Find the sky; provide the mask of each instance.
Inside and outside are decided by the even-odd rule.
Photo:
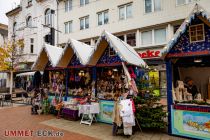
[[[18,5],[19,5],[20,1],[21,0],[0,0],[0,23],[2,23],[8,25],[8,19],[6,15],[4,14],[7,12],[13,9]]]

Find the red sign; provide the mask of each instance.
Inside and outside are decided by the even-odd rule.
[[[160,57],[160,53],[161,54],[159,50],[154,51],[152,50],[148,50],[144,52],[140,52],[137,54],[139,54],[141,58],[149,58]]]

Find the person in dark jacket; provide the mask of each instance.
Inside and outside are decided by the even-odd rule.
[[[195,96],[198,92],[196,85],[194,85],[194,81],[191,79],[193,78],[187,77],[185,79],[185,88],[187,88],[187,91],[192,94],[193,99],[194,101]]]

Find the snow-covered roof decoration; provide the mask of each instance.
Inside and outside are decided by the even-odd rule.
[[[61,54],[63,53],[63,48],[58,47],[47,44],[44,44],[37,58],[32,67],[33,70],[44,70],[49,60],[50,62],[52,66],[52,67],[56,67],[56,63],[57,64]]]
[[[194,18],[195,20],[195,16],[197,15],[201,16],[206,19],[210,22],[210,18],[208,12],[201,7],[200,5],[196,4],[195,5],[193,9],[189,15],[184,21],[176,32],[173,37],[168,43],[165,47],[162,52],[164,57],[165,58],[167,54],[177,42],[178,40],[181,36],[186,30],[187,28],[191,23]]]
[[[94,46],[91,46],[84,43],[71,38],[70,38],[67,43],[62,54],[59,59],[58,63],[55,65],[59,67],[64,67],[68,66],[68,65],[74,54],[76,55],[82,65],[87,65],[87,64],[89,61],[90,57],[92,54],[94,50]]]
[[[128,63],[129,64],[137,66],[147,67],[147,65],[144,61],[132,47],[126,43],[110,33],[106,31],[103,31],[100,37],[97,41],[95,48],[95,50],[92,56],[91,57],[89,64],[92,65],[96,65],[96,64],[100,58],[103,53],[103,52],[107,46],[107,45],[103,43],[104,38],[110,46],[116,53],[120,58],[123,61]]]

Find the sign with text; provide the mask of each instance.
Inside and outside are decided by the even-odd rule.
[[[139,54],[141,58],[154,58],[161,57],[161,51],[159,50],[145,50],[147,51],[142,51],[137,53]]]

